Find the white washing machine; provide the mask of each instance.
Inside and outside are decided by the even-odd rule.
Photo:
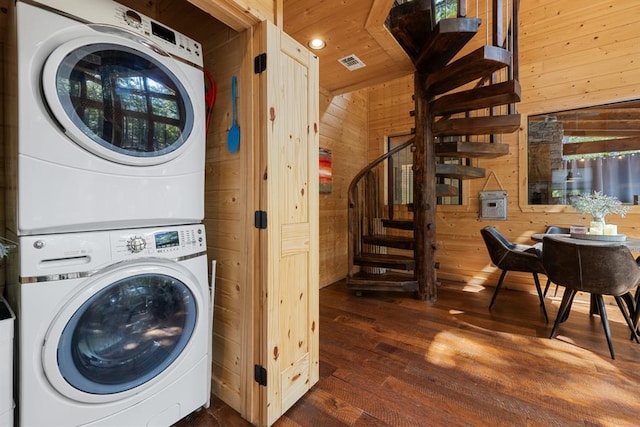
[[[205,123],[204,75],[202,69],[202,49],[199,43],[141,14],[110,0],[40,0],[16,3],[17,64],[14,71],[17,82],[17,134],[9,141],[18,146],[10,151],[12,206],[8,215],[8,229],[17,235],[28,235],[192,223],[201,222],[204,214]]]
[[[210,378],[212,299],[207,277],[207,262],[204,226],[199,225],[72,233],[20,237],[16,264],[10,267],[20,276],[17,284],[12,279],[7,287],[10,303],[15,309],[18,327],[17,418],[20,426],[168,426],[197,409],[209,404]]]

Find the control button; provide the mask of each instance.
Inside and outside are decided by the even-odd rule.
[[[38,240],[33,243],[34,248],[38,249],[42,249],[45,245],[45,242],[42,240]]]
[[[146,242],[143,237],[137,236],[130,238],[127,242],[127,249],[132,253],[137,253],[142,251],[146,246]]]

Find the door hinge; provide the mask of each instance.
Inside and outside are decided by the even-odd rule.
[[[259,229],[266,229],[267,227],[267,215],[266,211],[262,211],[258,210],[260,211],[255,211],[254,219],[255,227]]]
[[[267,372],[265,368],[259,365],[255,365],[254,368],[254,378],[256,382],[260,385],[265,386],[267,385]]]
[[[255,74],[259,74],[266,70],[267,66],[267,54],[265,53],[261,53],[254,58],[254,72]]]

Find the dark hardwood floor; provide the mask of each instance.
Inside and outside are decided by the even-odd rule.
[[[584,296],[575,302],[569,319],[561,325],[556,339],[547,339],[562,296],[546,298],[550,324],[545,323],[535,294],[502,289],[491,312],[487,309],[494,288],[445,281],[438,289],[438,302],[431,304],[418,301],[408,294],[372,293],[358,297],[346,289],[343,281],[320,290],[320,381],[277,422],[275,426],[452,426],[461,425],[522,426],[640,426],[640,344],[629,341],[629,332],[615,303],[607,306],[616,355],[615,361],[610,358],[599,316],[589,316],[588,298]],[[175,426],[249,426],[235,411],[214,397],[210,409],[190,415]]]

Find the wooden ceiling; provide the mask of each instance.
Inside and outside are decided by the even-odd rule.
[[[283,30],[305,46],[312,38],[321,38],[326,41],[327,46],[321,50],[314,51],[320,59],[320,87],[336,95],[379,84],[414,72],[413,63],[385,26],[384,22],[393,4],[393,0],[283,0]],[[340,63],[339,59],[352,55],[356,56],[367,66],[351,71]]]

